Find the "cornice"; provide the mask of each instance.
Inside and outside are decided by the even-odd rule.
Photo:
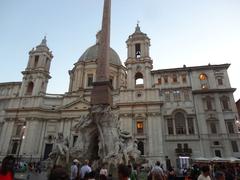
[[[224,69],[228,69],[230,65],[231,64],[219,64],[217,65],[213,65],[197,66],[188,67],[176,68],[165,69],[155,70],[151,71],[152,74],[165,73],[172,73],[172,72],[176,73],[178,71],[190,71],[205,70],[213,70]]]
[[[226,93],[231,92],[231,93],[235,92],[236,88],[228,88],[224,89],[208,89],[194,90],[193,89],[192,94],[201,94],[216,93]]]

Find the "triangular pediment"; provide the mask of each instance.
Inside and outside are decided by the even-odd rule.
[[[87,110],[90,106],[90,102],[89,102],[83,98],[82,98],[75,100],[65,105],[60,108],[62,110]]]

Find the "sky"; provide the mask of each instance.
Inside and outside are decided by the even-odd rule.
[[[126,61],[127,51],[125,42],[130,34],[134,32],[138,20],[142,32],[146,33],[151,40],[150,55],[153,60],[153,65],[154,69],[161,69],[181,67],[185,64],[187,66],[194,66],[212,64],[230,63],[231,65],[228,70],[231,86],[237,89],[234,94],[235,100],[240,99],[240,82],[239,78],[240,62],[240,0],[112,0],[111,35],[111,46],[120,56],[122,63]],[[95,36],[101,27],[103,0],[0,0],[0,82],[13,82],[22,80],[22,76],[21,72],[25,69],[28,61],[28,52],[39,44],[45,35],[47,36],[47,43],[54,56],[51,66],[50,73],[52,77],[49,82],[47,92],[53,94],[62,94],[68,91],[69,79],[68,70],[72,69],[79,58],[89,46],[94,45],[96,40]]]

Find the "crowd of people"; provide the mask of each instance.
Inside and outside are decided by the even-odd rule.
[[[173,167],[169,167],[168,169],[164,169],[160,162],[158,160],[153,167],[149,168],[147,178],[143,179],[152,180],[173,180],[177,179],[188,180],[236,180],[240,179],[240,166],[234,164],[220,163],[199,165],[195,164],[190,168],[182,170],[182,176],[177,176],[177,175]],[[74,159],[71,166],[69,170],[65,167],[59,166],[54,166],[51,170],[48,176],[48,180],[113,180],[112,174],[108,170],[108,164],[102,164],[101,168],[97,170],[93,170],[90,165],[88,159],[81,163],[76,159]],[[1,165],[0,172],[0,180],[14,180],[14,172],[16,168],[16,162],[14,156],[6,156],[3,160]],[[120,164],[117,169],[117,175],[119,180],[142,180],[143,178],[139,176],[139,169],[135,166]],[[28,163],[28,170],[36,173],[41,173],[41,162],[35,163]]]

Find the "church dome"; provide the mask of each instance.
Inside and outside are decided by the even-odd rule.
[[[97,59],[97,55],[99,46],[98,43],[88,48],[82,55],[79,59],[78,62],[84,61],[85,62],[95,60]],[[109,60],[110,64],[118,65],[118,66],[122,65],[121,61],[118,55],[115,50],[114,51],[111,47],[109,53]]]

